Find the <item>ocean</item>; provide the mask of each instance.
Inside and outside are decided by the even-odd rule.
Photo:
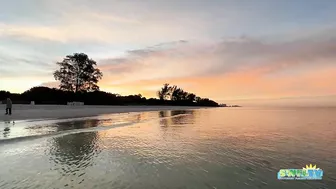
[[[220,189],[296,189],[301,188],[336,189],[336,108],[252,108],[241,108],[210,108],[193,110],[161,111],[114,114],[110,114],[93,117],[59,120],[44,120],[8,122],[0,122],[0,189],[24,188],[41,189],[63,188],[140,189],[163,188]],[[314,165],[323,170],[323,180],[278,180],[277,175],[280,169],[300,169],[310,164]]]

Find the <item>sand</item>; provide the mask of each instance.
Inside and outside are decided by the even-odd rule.
[[[201,107],[174,106],[90,106],[86,105],[82,106],[53,105],[24,105],[14,104],[12,110],[12,115],[5,115],[5,105],[1,103],[0,107],[3,111],[0,115],[0,121],[28,120],[41,119],[54,119],[71,118],[84,117],[95,116],[103,114],[119,113],[136,112],[154,111],[167,110],[176,110],[197,109]]]

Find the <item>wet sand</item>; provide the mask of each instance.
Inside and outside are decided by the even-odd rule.
[[[24,105],[14,104],[12,110],[12,115],[5,115],[5,105],[1,103],[0,107],[3,112],[0,116],[1,121],[23,120],[42,119],[56,119],[69,118],[84,117],[95,116],[103,114],[119,113],[136,112],[156,111],[165,110],[181,110],[194,109],[198,109],[201,107],[176,106],[91,106],[87,105],[81,106],[54,105]]]

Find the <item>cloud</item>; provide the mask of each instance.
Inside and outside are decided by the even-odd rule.
[[[265,96],[316,94],[329,94],[334,92],[331,80],[335,80],[333,73],[335,66],[335,7],[329,1],[316,3],[308,2],[285,3],[281,1],[258,2],[218,1],[211,3],[200,1],[148,1],[144,2],[136,1],[102,0],[97,1],[85,0],[58,0],[32,0],[28,2],[15,0],[3,2],[0,8],[0,76],[3,88],[25,90],[33,85],[53,80],[51,72],[56,69],[55,62],[74,52],[84,52],[97,61],[99,68],[104,72],[104,78],[99,84],[103,90],[125,94],[141,92],[154,95],[156,90],[166,81],[201,95],[217,99],[246,98]],[[303,7],[300,11],[294,7]]]
[[[226,100],[264,98],[277,98],[295,96],[315,96],[336,94],[336,90],[333,86],[333,83],[336,79],[336,67],[322,67],[307,71],[279,77],[264,77],[260,76],[258,71],[252,70],[241,72],[235,72],[218,75],[212,75],[200,77],[199,76],[189,77],[182,77],[155,79],[149,80],[138,80],[126,83],[108,82],[109,81],[118,81],[118,77],[113,77],[113,79],[103,80],[101,83],[101,88],[107,90],[113,91],[121,89],[127,94],[134,93],[134,91],[147,94],[147,97],[152,97],[156,95],[155,92],[161,87],[163,83],[168,83],[177,85],[189,91],[204,97],[209,97],[225,103]]]
[[[0,20],[0,36],[40,40],[40,39],[63,43],[86,42],[96,42],[108,44],[111,43],[120,43],[124,44],[137,43],[143,44],[148,42],[161,41],[163,37],[167,40],[172,40],[186,36],[194,30],[192,28],[176,27],[177,22],[172,22],[168,20],[164,22],[154,17],[142,18],[147,17],[145,13],[142,16],[138,15],[115,13],[115,11],[102,11],[79,2],[80,6],[75,2],[61,1],[56,3],[51,1],[49,6],[46,2],[44,6],[40,5],[49,20],[49,22],[39,15],[24,22],[8,22]]]
[[[179,84],[190,90],[196,90],[203,95],[210,94],[218,99],[221,94],[223,98],[242,98],[273,95],[298,95],[306,93],[329,94],[336,92],[331,89],[332,85],[330,81],[334,79],[333,73],[336,69],[336,36],[334,32],[329,32],[328,36],[314,35],[307,38],[301,38],[288,42],[269,42],[246,37],[240,38],[223,40],[216,42],[196,42],[166,43],[170,45],[153,46],[142,49],[130,50],[125,56],[101,60],[98,65],[104,73],[106,78],[100,83],[106,87],[121,87],[130,88],[136,86],[147,91],[146,87],[160,87],[161,83],[169,82],[173,84]]]
[[[26,77],[45,78],[51,73],[47,71],[45,70],[51,70],[53,67],[52,62],[45,61],[42,59],[34,57],[28,56],[17,56],[0,52],[0,77],[1,79],[17,77],[18,78]]]
[[[0,36],[13,36],[29,38],[44,39],[65,43],[83,41],[107,43],[140,44],[140,46],[172,40],[181,39],[219,38],[225,36],[235,36],[247,33],[254,35],[262,33],[264,34],[301,28],[318,28],[322,25],[331,25],[334,21],[334,3],[328,2],[318,3],[324,8],[316,10],[316,3],[306,2],[301,6],[302,2],[288,3],[274,1],[264,2],[252,2],[216,1],[210,3],[199,1],[147,1],[143,2],[133,1],[103,0],[96,1],[82,0],[60,0],[56,1],[50,0],[32,0],[28,2],[17,0],[4,2],[0,8]],[[311,12],[314,12],[314,19],[311,19]],[[295,7],[303,7],[299,12]]]
[[[152,46],[144,49],[129,50],[126,56],[122,57],[106,59],[100,61],[102,69],[109,73],[126,73],[138,76],[136,80],[155,78],[154,75],[166,78],[188,76],[205,76],[215,74],[223,74],[236,71],[242,71],[253,70],[261,74],[269,74],[289,70],[296,67],[301,66],[309,67],[315,65],[325,66],[326,65],[333,65],[332,60],[336,59],[336,35],[330,32],[328,40],[316,38],[308,39],[300,39],[290,42],[280,43],[269,43],[258,40],[246,38],[230,39],[212,43],[194,43],[192,42],[168,43],[169,45]]]
[[[52,88],[59,88],[59,82],[55,81],[50,81],[48,82],[44,82],[39,85],[40,86],[42,86]]]
[[[97,20],[109,22],[132,24],[141,24],[141,22],[139,20],[133,19],[122,17],[106,14],[99,13],[95,12],[90,12],[86,14],[86,17],[93,18],[91,19]]]

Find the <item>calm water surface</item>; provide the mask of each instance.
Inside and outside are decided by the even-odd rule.
[[[25,188],[40,189],[59,188],[100,188],[104,189],[135,188],[145,189],[156,188],[206,188],[245,189],[264,188],[275,189],[279,188],[294,189],[303,188],[336,189],[336,109],[288,108],[277,109],[235,108],[211,108],[207,109],[180,111],[168,111],[106,115],[95,117],[78,119],[37,121],[18,121],[14,123],[0,123],[0,189]],[[310,163],[315,164],[324,170],[324,176],[322,181],[278,181],[276,175],[280,168],[300,168]]]

